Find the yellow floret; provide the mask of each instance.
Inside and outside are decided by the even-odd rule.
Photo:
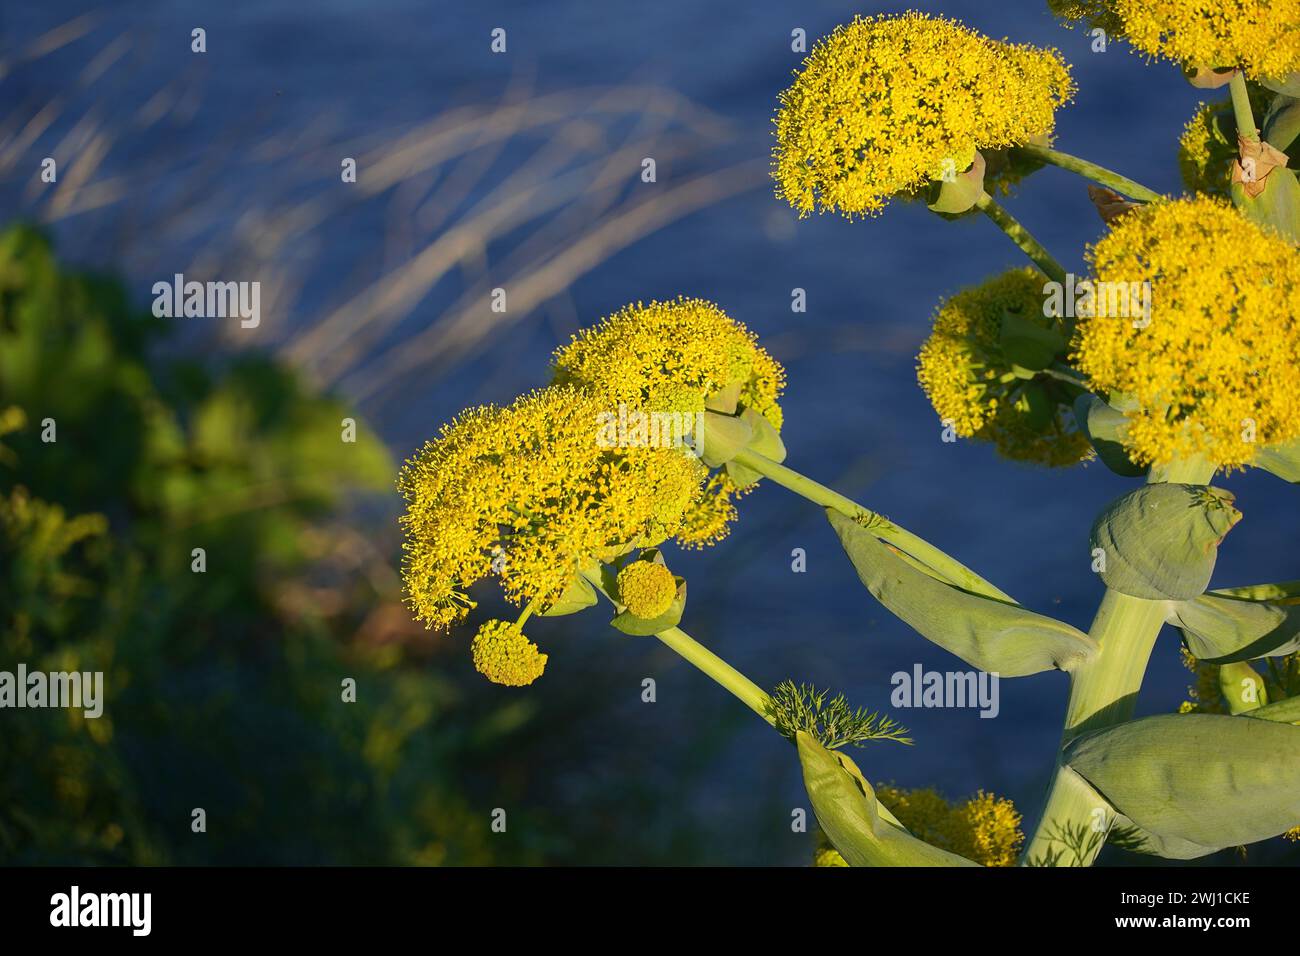
[[[961,803],[951,804],[931,788],[907,790],[888,785],[880,785],[874,789],[878,800],[893,813],[909,832],[926,842],[986,866],[1007,867],[1015,865],[1024,837],[1020,827],[1022,817],[1011,801],[980,791],[973,797]]]

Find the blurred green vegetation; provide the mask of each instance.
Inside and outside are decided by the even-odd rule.
[[[535,796],[543,762],[563,763],[555,749],[536,745],[539,721],[548,721],[555,741],[589,718],[588,707],[466,682],[436,657],[464,649],[413,629],[397,595],[392,559],[344,519],[390,489],[395,466],[383,445],[358,421],[355,443],[342,441],[343,404],[307,391],[284,367],[260,356],[160,357],[168,323],[132,308],[118,283],[61,269],[43,235],[21,226],[0,234],[0,669],[103,671],[106,705],[101,719],[85,719],[80,709],[0,710],[0,863],[489,864],[624,859],[690,858],[690,839],[649,826],[638,850],[635,819],[611,823],[602,806],[585,822]],[[489,815],[497,806],[510,807],[508,835],[492,834]],[[628,808],[651,803],[634,787],[617,792]],[[191,811],[205,809],[207,833],[191,832]],[[342,702],[342,680],[357,680],[357,703]],[[194,548],[206,551],[206,572],[191,570]]]

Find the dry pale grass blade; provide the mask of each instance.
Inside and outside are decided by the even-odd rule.
[[[87,35],[92,31],[99,20],[99,13],[90,12],[71,19],[36,38],[12,60],[0,60],[0,82],[19,64],[35,60],[48,55]]]
[[[138,67],[139,47],[125,33],[109,37],[83,57],[76,84],[93,95],[70,100],[75,114],[53,98],[38,109],[15,110],[0,124],[0,174],[37,156],[75,156],[59,169],[58,185],[13,179],[27,190],[27,205],[36,219],[57,222],[77,215],[89,244],[113,249],[116,262],[129,276],[168,277],[180,271],[188,280],[240,276],[258,278],[263,316],[271,317],[256,332],[229,325],[187,327],[187,338],[243,348],[252,342],[276,347],[289,361],[324,383],[355,382],[364,394],[376,394],[382,387],[367,375],[411,374],[408,364],[447,363],[470,353],[500,330],[566,294],[568,284],[614,253],[693,210],[763,182],[762,170],[742,167],[658,187],[653,196],[632,195],[640,159],[652,155],[660,165],[684,169],[698,168],[706,151],[729,138],[729,126],[715,115],[674,92],[650,86],[579,88],[536,94],[525,81],[513,84],[496,103],[461,105],[398,132],[369,129],[349,134],[356,127],[323,114],[304,124],[277,124],[248,112],[198,152],[132,155],[129,177],[115,164],[115,148],[164,121],[183,125],[201,101],[202,75],[171,77],[161,88],[142,95],[140,105],[106,101],[103,92],[121,70]],[[380,261],[380,277],[351,282],[340,276],[324,276],[334,288],[312,298],[326,303],[314,317],[295,315],[305,282],[319,283],[314,251],[328,248],[332,230],[371,203],[387,202],[382,246],[358,259],[355,280]],[[409,357],[401,342],[406,324],[443,283],[462,289],[433,325],[417,325]],[[23,55],[31,59],[92,33],[89,19],[47,34]],[[481,316],[489,274],[510,287],[509,317]],[[360,172],[357,182],[340,189],[337,180],[340,156],[355,157]],[[110,127],[101,116],[127,116],[125,128]],[[141,189],[139,183],[166,183],[166,189]],[[177,249],[188,250],[188,262],[178,261]]]
[[[358,182],[364,193],[379,193],[407,177],[436,167],[464,150],[466,139],[483,145],[485,132],[492,137],[509,137],[552,126],[582,114],[591,117],[666,114],[706,136],[720,138],[726,135],[723,122],[677,94],[656,88],[622,87],[605,90],[564,91],[537,96],[525,102],[507,105],[486,115],[481,107],[466,106],[446,112],[434,121],[358,158],[358,164],[367,170],[364,183]]]
[[[25,119],[21,110],[16,110],[0,126],[0,173],[5,173],[12,169],[40,138],[54,123],[62,112],[61,102],[56,96],[38,110],[35,114]],[[23,126],[15,133],[7,132],[19,123]]]
[[[287,353],[294,362],[308,363],[327,381],[342,375],[369,346],[405,318],[453,268],[468,261],[494,239],[576,202],[581,196],[620,190],[626,185],[627,173],[654,143],[642,140],[594,162],[568,168],[572,158],[566,151],[527,162],[480,203],[415,256],[339,307],[316,327],[297,338]],[[610,169],[620,170],[616,179]]]
[[[734,195],[756,188],[766,180],[766,164],[749,162],[711,173],[699,175],[653,198],[625,203],[618,212],[557,253],[539,259],[500,282],[509,288],[509,311],[497,314],[489,309],[487,288],[471,290],[443,318],[362,366],[341,383],[344,391],[359,401],[371,400],[391,391],[400,391],[412,375],[423,375],[467,356],[490,337],[527,318],[532,311],[615,253],[675,220]]]

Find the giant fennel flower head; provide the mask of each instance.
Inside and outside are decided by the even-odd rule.
[[[971,166],[977,150],[1022,145],[1053,130],[1055,110],[1069,99],[1074,90],[1067,66],[1056,51],[995,41],[953,21],[913,12],[898,16],[857,18],[818,43],[806,59],[792,86],[781,94],[772,164],[778,194],[802,214],[835,209],[848,217],[877,214],[892,196],[914,193],[931,180],[942,180]]]
[[[543,613],[565,592],[584,563],[637,547],[656,545],[679,530],[708,473],[699,461],[679,449],[648,446],[610,447],[600,439],[605,403],[572,387],[550,387],[522,397],[506,408],[483,407],[464,412],[404,465],[397,484],[406,499],[403,575],[408,599],[418,618],[431,627],[445,629],[463,619],[475,603],[467,596],[470,585],[492,574],[498,575],[505,595],[516,604]],[[539,671],[544,661],[522,636],[495,625],[481,632],[475,643],[475,662],[492,662],[492,673],[515,676]]]
[[[557,350],[553,359],[555,383],[577,387],[596,397],[611,414],[625,409],[658,415],[700,416],[707,408],[730,413],[747,408],[762,416],[778,431],[783,423],[779,399],[785,383],[785,371],[757,342],[755,335],[716,305],[703,299],[681,298],[628,305],[591,328],[579,332],[570,343]],[[724,537],[737,512],[732,501],[741,491],[726,473],[719,472],[711,477],[687,513],[676,537],[683,546],[701,546]]]
[[[1250,220],[1225,201],[1202,196],[1157,204],[1129,212],[1115,221],[1113,230],[1088,251],[1100,289],[1149,289],[1150,319],[1136,321],[1109,308],[1095,308],[1077,324],[1073,361],[1095,391],[1123,398],[1128,420],[1126,442],[1131,457],[1141,465],[1197,456],[1226,467],[1249,465],[1260,447],[1300,437],[1300,252],[1280,236]]]
[[[963,290],[941,304],[934,318],[933,330],[918,354],[918,380],[941,420],[959,436],[991,442],[1007,458],[1052,466],[1073,465],[1089,455],[1090,447],[1085,436],[1074,427],[1067,387],[1055,378],[1040,373],[1052,357],[1055,341],[1063,353],[1066,342],[1045,313],[1044,276],[1030,267],[1011,270],[974,287]],[[1028,356],[1007,354],[1011,336],[1027,336],[1044,344],[1039,361],[1031,361]],[[1040,368],[1039,372],[1014,362],[1014,358]]]
[[[1294,0],[1112,0],[1114,13],[1130,43],[1140,51],[1187,66],[1242,67],[1251,78],[1282,78],[1300,70],[1300,21]]]

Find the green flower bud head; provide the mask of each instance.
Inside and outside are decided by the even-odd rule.
[[[1090,456],[1089,440],[1075,428],[1071,406],[1074,399],[1067,385],[1040,373],[1067,345],[1044,312],[1044,276],[1029,267],[1008,271],[978,286],[963,290],[941,305],[934,318],[933,331],[918,354],[918,380],[940,418],[960,436],[990,442],[1007,458],[1052,466],[1068,466]]]

